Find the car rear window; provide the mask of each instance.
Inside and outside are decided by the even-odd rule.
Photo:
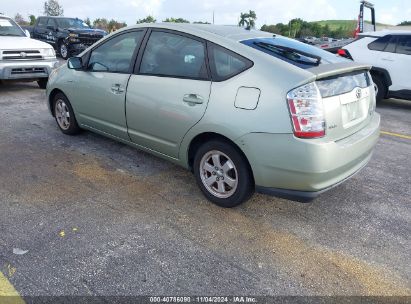
[[[295,40],[278,36],[270,38],[255,38],[241,41],[242,44],[246,45],[277,58],[304,69],[311,68],[323,64],[342,62],[346,61],[346,60],[333,54],[316,47],[299,42]]]
[[[355,72],[349,73],[335,76],[323,79],[317,81],[317,85],[320,91],[322,97],[325,98],[333,96],[340,95],[351,92],[356,88],[365,88],[371,86],[371,80],[368,71],[357,71]]]

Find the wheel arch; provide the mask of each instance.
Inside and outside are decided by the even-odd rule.
[[[391,77],[389,73],[386,69],[375,67],[373,67],[370,72],[372,76],[380,77],[384,83],[387,87],[387,89],[392,85],[392,81]]]
[[[55,88],[50,92],[48,100],[49,107],[52,115],[54,118],[54,106],[53,101],[55,96],[60,93],[64,95],[65,96],[64,92],[59,89]]]
[[[253,179],[253,183],[255,182],[254,173],[250,163],[246,155],[240,147],[233,141],[229,138],[221,134],[213,132],[204,132],[195,136],[190,142],[188,146],[187,153],[187,163],[188,167],[192,172],[193,168],[194,159],[196,152],[202,144],[208,141],[214,140],[218,140],[223,141],[229,144],[233,147],[242,155],[245,160],[250,171]]]

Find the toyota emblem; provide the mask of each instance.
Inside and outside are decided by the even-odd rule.
[[[21,52],[20,55],[22,58],[26,58],[27,54],[25,52]]]
[[[357,99],[360,99],[362,96],[362,90],[361,89],[357,89],[356,94]]]

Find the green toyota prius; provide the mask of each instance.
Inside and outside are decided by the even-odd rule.
[[[375,91],[368,65],[357,64],[317,48],[283,37],[264,32],[226,26],[173,24],[144,24],[120,30],[106,37],[52,73],[47,86],[47,102],[50,110],[63,134],[75,135],[83,128],[125,143],[176,163],[192,171],[202,192],[209,200],[222,207],[234,207],[249,199],[254,191],[304,201],[311,199],[351,177],[368,163],[379,136],[380,117],[375,111]]]

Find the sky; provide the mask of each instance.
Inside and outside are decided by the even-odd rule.
[[[92,20],[101,17],[125,22],[129,25],[135,24],[136,20],[143,18],[149,14],[154,16],[158,22],[170,17],[181,17],[190,21],[207,21],[212,23],[214,10],[216,24],[234,25],[238,23],[240,13],[254,10],[257,15],[257,27],[266,24],[286,23],[293,18],[301,18],[308,21],[313,21],[335,19],[357,19],[359,12],[359,0],[253,0],[129,0],[58,0],[63,7],[65,16],[83,19],[88,17]],[[377,22],[395,25],[405,20],[411,20],[411,0],[368,0],[375,4]],[[7,0],[0,0],[0,12],[13,17],[17,12],[26,17],[30,14],[42,16],[44,0],[21,0],[17,1]]]

